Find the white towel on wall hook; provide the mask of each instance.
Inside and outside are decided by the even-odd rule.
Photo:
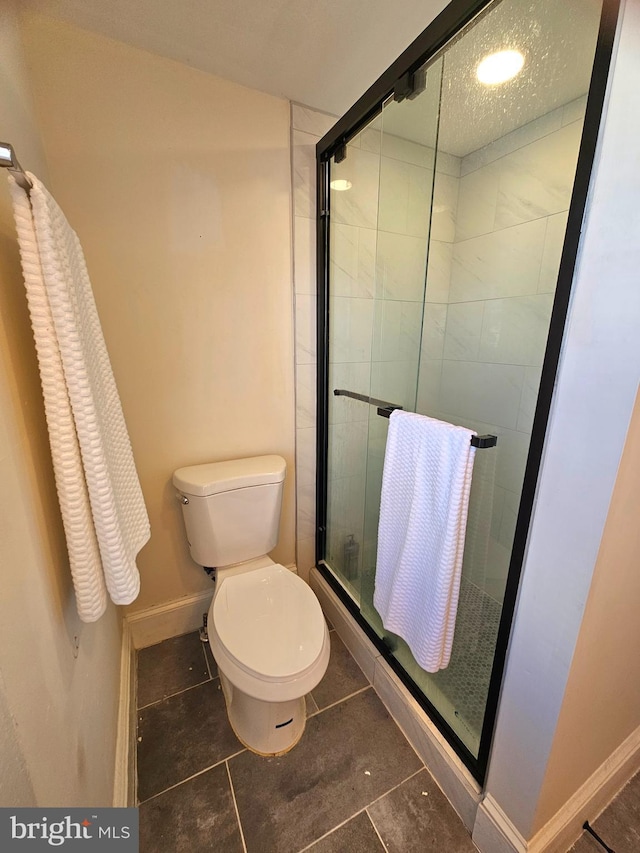
[[[427,671],[435,672],[448,666],[452,648],[458,602],[468,505],[475,450],[470,443],[473,431],[417,414],[396,410],[391,415],[385,455],[381,498],[374,603],[386,629],[400,636],[406,641],[419,665]]]
[[[39,365],[57,489],[61,508],[79,614],[84,622],[96,621],[106,609],[106,589],[116,604],[128,604],[138,596],[140,581],[135,558],[150,536],[149,523],[120,403],[80,243],[54,199],[35,176],[27,174],[33,185],[30,196],[9,177],[28,301]]]

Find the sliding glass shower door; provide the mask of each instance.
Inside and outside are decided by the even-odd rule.
[[[478,760],[482,737],[486,756],[490,734],[483,726],[537,400],[573,186],[601,10],[601,2],[506,0],[493,4],[425,65],[401,80],[374,117],[328,157],[329,169],[326,517],[324,563],[444,731],[451,735],[463,757]],[[476,451],[454,643],[449,667],[434,674],[421,670],[403,639],[386,631],[373,605],[381,485],[389,413],[396,406],[496,437],[492,445]]]
[[[425,288],[425,273],[432,205],[435,148],[438,119],[441,62],[424,74],[427,87],[419,100],[402,103],[387,102],[380,115],[348,144],[344,162],[333,163],[331,176],[330,289],[329,314],[331,318],[329,357],[328,533],[326,554],[373,621],[379,617],[371,607],[381,481],[388,423],[367,400],[376,398],[412,412],[416,410]],[[402,138],[392,131],[400,127],[407,110],[416,113],[424,129],[425,146],[415,146],[417,159],[405,158]]]

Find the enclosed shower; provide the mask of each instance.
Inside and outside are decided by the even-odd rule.
[[[322,572],[479,780],[484,774],[552,391],[602,97],[589,98],[602,9],[601,0],[504,0],[490,3],[454,3],[431,35],[410,48],[318,145],[319,402],[317,559]],[[403,639],[385,630],[373,604],[381,485],[389,414],[397,407],[470,428],[478,433],[453,650],[449,667],[433,674],[420,669]]]

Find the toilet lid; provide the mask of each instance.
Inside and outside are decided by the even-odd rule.
[[[216,633],[226,649],[242,667],[266,678],[285,679],[300,675],[318,659],[324,643],[325,622],[318,600],[307,584],[289,570],[278,564],[229,577],[224,580],[213,601],[213,620]]]

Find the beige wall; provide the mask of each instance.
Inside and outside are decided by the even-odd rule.
[[[640,724],[640,625],[637,606],[640,599],[640,524],[640,396],[636,404],[619,470],[572,664],[571,670],[536,814],[534,832],[544,825],[567,800]]]
[[[4,684],[0,679],[0,805],[5,807],[8,803],[19,804],[23,806],[35,806],[36,802],[29,773],[18,738],[15,721],[8,706],[5,694]]]
[[[0,806],[39,804],[45,806],[112,805],[120,658],[120,627],[117,609],[112,606],[98,624],[80,624],[76,613],[59,510],[56,497],[38,375],[5,173],[0,175],[0,483],[0,565],[2,569],[0,613]],[[24,162],[48,180],[46,164],[34,115],[18,27],[10,4],[4,3],[0,31],[0,125],[3,139],[13,143]],[[79,644],[77,659],[74,654],[75,637]]]
[[[170,480],[176,466],[268,453],[281,453],[289,464],[279,543],[273,557],[285,564],[294,563],[294,419],[288,103],[73,27],[36,16],[25,18],[26,45],[51,177],[57,198],[82,241],[150,515],[153,536],[138,560],[142,578],[141,594],[132,611],[212,588],[209,580],[188,555],[180,511]]]

